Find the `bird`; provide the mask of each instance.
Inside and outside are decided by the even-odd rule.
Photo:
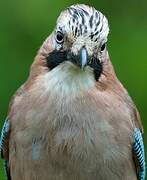
[[[145,161],[143,137],[143,127],[141,122],[139,113],[133,101],[124,87],[118,79],[116,75],[108,54],[107,45],[109,30],[109,25],[106,16],[94,8],[83,4],[74,4],[63,10],[57,19],[56,25],[52,33],[46,39],[38,51],[30,70],[29,76],[25,83],[18,89],[12,98],[8,110],[8,114],[2,129],[0,145],[1,156],[4,160],[7,178],[9,180],[94,180],[145,180]]]

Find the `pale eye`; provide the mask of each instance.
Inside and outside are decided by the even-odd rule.
[[[57,30],[56,37],[56,42],[60,44],[64,42],[64,34],[62,32],[58,31]]]
[[[106,43],[104,43],[103,45],[102,43],[101,50],[102,51],[104,51],[106,47]]]

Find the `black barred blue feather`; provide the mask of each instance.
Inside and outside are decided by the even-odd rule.
[[[133,152],[139,166],[139,170],[138,175],[139,180],[145,180],[145,158],[144,147],[142,135],[140,131],[140,129],[136,128],[135,128],[133,136]]]
[[[8,119],[6,119],[3,126],[1,133],[0,144],[0,149],[2,159],[3,157],[3,151],[5,148],[5,143],[4,145],[5,139],[9,131],[9,123]]]
[[[4,152],[7,147],[5,147],[5,141],[8,136],[9,130],[10,125],[8,119],[6,119],[3,126],[1,133],[0,144],[0,148],[1,158],[4,158]],[[8,161],[6,160],[4,160],[4,165],[7,177],[7,180],[11,180],[9,169],[8,165]]]

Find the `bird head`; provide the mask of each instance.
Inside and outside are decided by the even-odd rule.
[[[74,72],[78,71],[82,73],[89,71],[91,71],[95,80],[98,81],[105,70],[104,64],[108,64],[105,62],[109,59],[108,54],[106,46],[108,33],[109,33],[109,28],[107,18],[99,11],[92,7],[82,4],[77,4],[69,7],[62,12],[61,13],[57,20],[56,25],[54,30],[49,37],[45,41],[40,49],[38,54],[42,56],[45,62],[45,66],[51,71],[56,68],[64,65],[65,69],[70,63],[71,68],[70,69],[74,68]],[[75,73],[75,77],[79,75],[79,73]]]
[[[91,7],[84,5],[72,5],[60,14],[60,16],[58,17],[55,29],[52,34],[52,44],[54,51],[48,55],[48,65],[51,70],[61,63],[68,61],[72,63],[83,71],[88,67],[92,68],[95,73],[95,78],[98,79],[102,71],[103,58],[106,53],[106,45],[108,33],[109,31],[108,22],[106,18],[102,13]]]

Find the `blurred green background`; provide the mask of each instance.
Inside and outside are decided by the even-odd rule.
[[[131,96],[135,102],[140,112],[145,131],[144,137],[146,146],[147,148],[147,94],[146,96],[147,88],[147,9],[147,0],[110,0],[86,0],[82,1],[66,0],[51,0],[6,0],[8,1],[0,0],[0,83],[1,81],[0,90],[0,130],[6,115],[10,98],[19,86],[25,81],[28,76],[30,66],[37,51],[44,40],[54,28],[56,19],[60,12],[68,6],[74,3],[83,3],[88,4],[103,12],[108,17],[110,26],[110,30],[108,46],[110,56],[115,68],[117,75],[121,81],[128,90]],[[0,161],[0,180],[5,180],[2,165],[2,161]]]

